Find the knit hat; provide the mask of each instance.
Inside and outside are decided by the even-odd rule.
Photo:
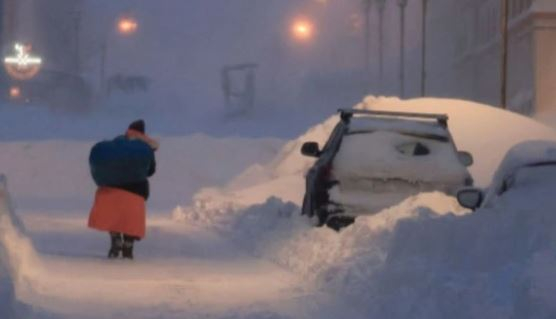
[[[133,122],[129,125],[128,129],[137,131],[141,133],[145,134],[145,124],[144,120],[140,119]]]

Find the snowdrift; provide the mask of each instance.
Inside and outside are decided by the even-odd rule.
[[[449,118],[449,127],[458,149],[471,152],[475,160],[475,164],[469,168],[476,184],[485,187],[491,180],[495,170],[508,150],[520,142],[528,140],[556,140],[556,131],[545,125],[526,117],[483,104],[459,100],[425,98],[427,99],[401,100],[397,98],[375,97],[370,96],[354,107],[361,109],[433,113],[447,114]],[[321,123],[311,128],[303,135],[285,144],[275,157],[265,165],[257,164],[248,168],[223,187],[207,188],[197,192],[193,198],[193,207],[177,207],[175,216],[180,219],[212,218],[215,214],[222,215],[235,208],[264,203],[269,197],[276,197],[286,202],[290,201],[300,206],[305,189],[304,175],[314,162],[314,159],[302,156],[300,150],[303,142],[314,141],[323,146],[339,119],[337,115],[333,115]],[[213,213],[206,213],[207,209]]]
[[[304,190],[303,174],[314,161],[299,154],[300,146],[306,141],[324,142],[338,119],[332,117],[309,130],[306,134],[286,144],[277,157],[267,164],[252,166],[225,187],[206,189],[195,195],[193,207],[177,207],[173,213],[176,219],[216,228],[253,254],[265,257],[347,298],[362,308],[373,318],[549,318],[556,315],[556,308],[549,301],[556,288],[556,241],[552,230],[556,228],[556,202],[544,191],[533,189],[522,198],[517,198],[494,210],[478,213],[463,211],[454,198],[438,193],[419,194],[375,215],[358,218],[355,224],[340,233],[325,228],[313,229],[306,219],[299,216],[299,208]],[[449,126],[459,149],[470,151],[476,158],[471,170],[477,184],[485,186],[490,182],[498,165],[507,151],[520,141],[536,139],[556,141],[556,131],[525,117],[476,103],[439,99],[424,99],[405,101],[393,98],[368,97],[357,108],[417,112],[446,113],[450,116]],[[536,201],[534,207],[530,206],[530,199]]]
[[[3,318],[21,318],[23,314],[28,312],[28,308],[15,299],[16,288],[20,292],[28,287],[28,283],[36,274],[40,266],[37,254],[30,240],[24,233],[23,225],[14,214],[9,195],[5,176],[0,175],[0,313]]]
[[[151,205],[168,206],[172,207],[181,202],[183,198],[189,198],[202,187],[225,183],[254,163],[269,161],[283,145],[282,141],[275,139],[226,138],[222,139],[201,135],[194,135],[186,137],[160,137],[161,147],[157,154],[157,172],[151,180]],[[88,156],[94,142],[84,141],[53,140],[34,142],[1,142],[0,167],[10,180],[10,188],[18,204],[28,207],[44,209],[49,206],[56,208],[89,206],[96,187],[90,175],[88,164]]]

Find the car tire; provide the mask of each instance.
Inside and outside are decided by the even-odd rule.
[[[334,216],[329,218],[326,222],[327,227],[328,227],[338,232],[339,232],[343,229],[353,224],[355,220],[355,218],[350,216]]]

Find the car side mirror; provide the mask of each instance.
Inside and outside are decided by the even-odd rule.
[[[461,189],[463,190],[458,191],[457,196],[458,203],[463,207],[468,209],[475,210],[481,206],[484,197],[483,193],[480,189],[474,188]]]
[[[474,161],[473,156],[468,152],[463,151],[459,151],[458,154],[458,158],[461,164],[467,167],[473,165]]]
[[[315,142],[307,142],[303,144],[301,150],[302,155],[310,157],[319,157],[321,152],[320,151],[319,144]]]

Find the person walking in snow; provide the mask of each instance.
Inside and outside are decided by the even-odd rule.
[[[88,226],[93,229],[109,232],[111,243],[107,257],[111,259],[118,258],[121,253],[123,258],[133,259],[133,252],[134,242],[141,239],[145,236],[146,224],[146,202],[150,194],[148,178],[156,172],[156,164],[154,152],[158,149],[159,145],[156,141],[145,134],[145,124],[143,120],[137,120],[130,124],[125,134],[117,137],[113,140],[99,142],[92,148],[89,160],[92,176],[98,187],[89,217]]]

